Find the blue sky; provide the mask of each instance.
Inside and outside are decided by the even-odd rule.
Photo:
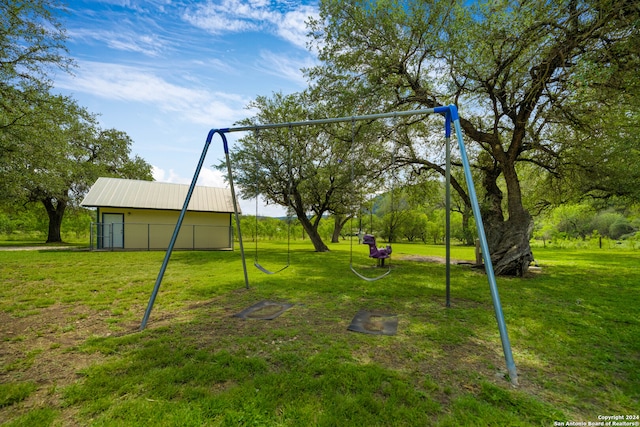
[[[300,68],[315,65],[317,58],[307,48],[305,20],[317,14],[317,1],[247,0],[175,1],[167,0],[67,0],[68,13],[62,16],[68,35],[67,47],[78,66],[72,75],[57,74],[54,82],[58,92],[71,96],[90,111],[100,115],[99,120],[103,127],[125,131],[134,140],[133,151],[154,166],[154,179],[165,182],[190,183],[209,129],[231,127],[235,121],[252,115],[245,106],[258,95],[268,95],[279,91],[289,93],[303,90],[307,86]],[[210,167],[224,158],[220,139],[214,139],[198,184],[213,186],[225,186],[222,174]],[[271,206],[261,209],[260,215],[279,215],[283,210]],[[244,201],[241,206],[246,214],[256,209],[253,201]],[[229,135],[230,143],[242,135],[234,133]]]

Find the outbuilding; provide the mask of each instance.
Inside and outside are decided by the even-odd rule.
[[[96,220],[91,226],[91,249],[160,250],[167,249],[188,192],[189,185],[125,179],[100,177],[94,184],[83,200],[80,206],[96,208]],[[193,250],[233,250],[233,241],[232,214],[234,213],[231,190],[223,188],[196,186],[184,218],[182,226],[175,243],[174,249]]]

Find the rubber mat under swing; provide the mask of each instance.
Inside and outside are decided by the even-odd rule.
[[[380,313],[381,312],[372,312],[361,310],[355,316],[347,329],[351,331],[377,335],[395,335],[397,331],[398,319],[396,315]]]
[[[262,301],[247,308],[241,312],[233,315],[233,317],[239,317],[245,319],[249,319],[272,320],[278,317],[287,310],[293,306],[293,304],[267,301]]]

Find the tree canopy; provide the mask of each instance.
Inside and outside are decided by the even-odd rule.
[[[20,110],[33,102],[41,92],[48,90],[51,85],[50,72],[56,69],[68,71],[74,62],[67,56],[65,31],[57,16],[63,9],[62,3],[55,0],[32,0],[27,2],[23,1],[0,1],[0,110],[14,118],[20,116],[20,112],[27,115],[29,110]],[[0,122],[0,127],[6,127],[14,122]]]
[[[379,175],[384,165],[389,166],[390,160],[384,142],[380,140],[380,128],[375,133],[372,126],[366,126],[361,123],[344,123],[340,125],[293,127],[259,130],[241,139],[237,148],[232,149],[230,155],[238,183],[245,197],[263,196],[267,202],[279,204],[294,212],[313,243],[316,251],[328,251],[318,232],[318,227],[323,215],[330,213],[339,219],[334,236],[339,233],[346,220],[356,213],[366,194],[373,192],[383,179]],[[250,106],[258,112],[255,116],[241,123],[245,125],[256,125],[270,123],[285,123],[339,115],[336,111],[323,110],[323,104],[313,104],[307,94],[284,95],[276,92],[271,98],[260,96]]]
[[[74,62],[66,56],[66,34],[58,18],[64,7],[57,1],[33,0],[26,2],[0,2],[0,172],[4,178],[0,181],[0,196],[15,203],[38,202],[45,207],[49,220],[48,242],[61,242],[60,227],[67,206],[76,203],[98,176],[119,176],[131,178],[151,179],[150,165],[137,156],[130,158],[132,141],[126,133],[113,129],[101,129],[95,116],[80,106],[71,98],[52,94],[50,73],[57,69],[69,71]]]
[[[622,175],[584,175],[596,162],[603,173],[607,170],[589,150],[595,124],[611,130],[619,121],[610,122],[612,108],[627,118],[628,134],[638,135],[638,82],[634,76],[638,67],[640,44],[639,5],[631,0],[618,2],[566,0],[555,2],[482,1],[478,2],[349,1],[323,0],[320,6],[320,17],[310,23],[322,63],[307,72],[319,97],[329,103],[351,102],[355,96],[369,109],[381,111],[399,108],[432,107],[454,103],[460,105],[460,122],[473,159],[473,166],[481,175],[483,217],[496,274],[523,274],[532,258],[529,242],[533,228],[532,217],[524,205],[519,168],[522,163],[534,165],[540,172],[560,176],[578,168],[592,188],[608,192],[626,180]],[[637,149],[637,140],[610,132],[598,134],[609,142],[598,146],[604,150],[612,141],[621,146],[616,153]],[[442,163],[430,162],[412,144],[406,147],[407,158],[416,154],[415,163],[437,170]],[[620,154],[607,159],[618,161]],[[638,176],[637,167],[630,176]]]
[[[32,106],[30,113],[1,135],[14,146],[0,165],[0,172],[4,177],[0,192],[4,198],[24,203],[33,202],[41,203],[45,208],[49,217],[49,229],[47,242],[61,242],[60,227],[65,210],[71,204],[77,204],[99,176],[115,176],[151,180],[151,166],[138,156],[130,157],[132,141],[124,132],[113,129],[101,129],[95,117],[70,98],[59,96],[42,95],[37,105]]]

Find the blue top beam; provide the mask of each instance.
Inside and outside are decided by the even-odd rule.
[[[253,131],[265,129],[270,129],[287,127],[291,127],[315,125],[354,121],[371,120],[383,118],[392,118],[406,116],[434,114],[438,108],[449,109],[451,106],[439,107],[428,109],[422,109],[402,111],[345,117],[311,120],[281,123],[234,127],[225,129],[219,129],[220,132],[234,132]]]

